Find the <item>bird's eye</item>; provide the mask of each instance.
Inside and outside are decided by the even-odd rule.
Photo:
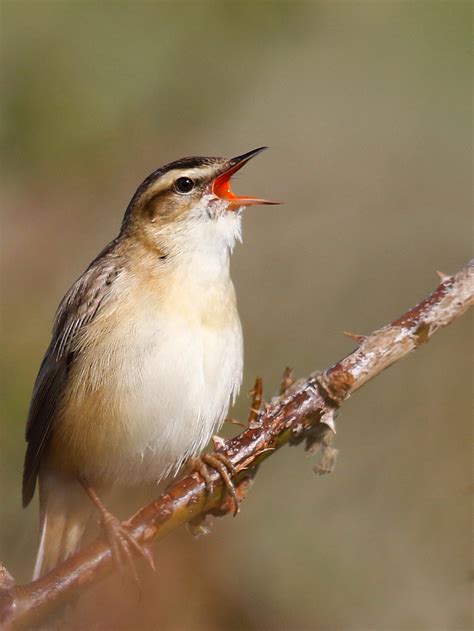
[[[191,179],[187,177],[181,177],[176,180],[175,184],[175,188],[177,192],[182,193],[188,193],[192,191],[195,185],[195,182]]]

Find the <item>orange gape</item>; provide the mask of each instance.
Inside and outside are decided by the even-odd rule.
[[[277,202],[258,198],[243,196],[238,196],[233,193],[231,189],[231,177],[245,165],[248,161],[248,159],[237,163],[219,176],[213,181],[212,192],[218,197],[230,203],[233,210],[237,209],[239,207],[253,205],[265,205],[280,204]]]

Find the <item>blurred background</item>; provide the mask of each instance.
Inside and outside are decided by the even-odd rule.
[[[243,170],[235,190],[285,201],[284,206],[249,208],[244,220],[244,243],[234,252],[233,271],[245,336],[245,380],[233,417],[245,418],[249,402],[246,395],[256,375],[263,377],[267,399],[276,391],[284,366],[292,365],[298,377],[328,366],[354,347],[342,331],[369,332],[393,319],[429,293],[437,285],[436,269],[452,274],[471,256],[471,4],[467,2],[328,2],[64,2],[3,0],[1,36],[3,98],[1,266],[2,416],[0,451],[0,558],[20,582],[29,579],[36,547],[37,505],[21,510],[20,485],[24,446],[24,424],[33,382],[49,337],[53,313],[68,287],[118,229],[123,211],[139,182],[158,166],[185,155],[235,155],[264,144],[271,149]],[[61,627],[73,629],[259,630],[461,630],[471,628],[470,589],[471,361],[472,317],[468,316],[435,337],[431,343],[369,384],[344,407],[338,422],[339,461],[333,475],[317,479],[302,448],[286,448],[263,466],[238,518],[215,520],[211,536],[195,540],[183,529],[156,546],[157,577],[145,575],[142,598],[125,579],[113,578],[77,602]]]

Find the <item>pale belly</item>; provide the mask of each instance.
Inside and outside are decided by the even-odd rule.
[[[154,482],[178,470],[186,459],[201,452],[225,419],[229,405],[237,394],[241,384],[243,356],[241,326],[234,306],[220,325],[203,323],[202,318],[181,318],[151,315],[117,328],[109,328],[90,350],[84,351],[73,372],[74,383],[52,442],[61,445],[64,456],[62,466],[85,477],[92,483],[96,481],[125,485]]]

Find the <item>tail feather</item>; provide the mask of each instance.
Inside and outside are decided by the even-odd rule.
[[[78,548],[93,509],[90,501],[82,487],[74,478],[56,473],[50,472],[40,472],[39,477],[40,505],[40,541],[33,576],[34,580],[45,574],[74,553]]]

